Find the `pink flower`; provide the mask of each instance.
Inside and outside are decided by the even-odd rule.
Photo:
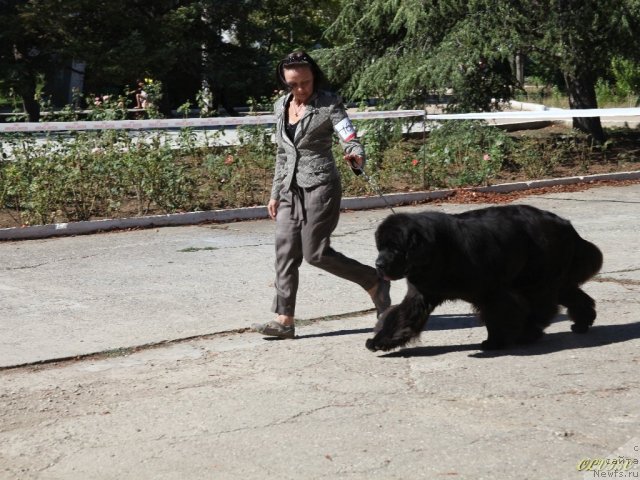
[[[485,155],[484,153],[483,160],[485,161],[489,161],[491,157],[490,156],[487,152]]]
[[[225,165],[230,165],[234,163],[234,157],[232,155],[228,155],[224,161]]]
[[[419,164],[419,160],[417,159],[413,159],[411,162],[413,166],[417,166]]]

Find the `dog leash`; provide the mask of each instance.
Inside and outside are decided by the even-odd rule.
[[[358,165],[351,161],[348,161],[353,169],[358,171],[362,174],[364,178],[371,186],[374,190],[383,200],[386,205],[391,211],[394,215],[396,213],[391,205],[383,194],[381,190],[371,177],[365,172],[363,167]]]

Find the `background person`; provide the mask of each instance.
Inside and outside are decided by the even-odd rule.
[[[137,86],[135,94],[136,102],[136,107],[134,108],[141,109],[146,109],[148,106],[148,93],[144,90],[145,86],[145,82],[140,80],[137,82]]]

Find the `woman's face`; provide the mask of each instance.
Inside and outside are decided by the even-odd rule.
[[[306,65],[283,69],[283,75],[286,83],[290,89],[295,99],[299,103],[306,103],[313,93],[314,85],[314,80],[313,73],[310,67]]]

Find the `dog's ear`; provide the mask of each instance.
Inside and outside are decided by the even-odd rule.
[[[410,227],[408,231],[406,257],[409,262],[413,264],[428,264],[432,253],[433,239],[430,231],[422,225],[416,223]]]
[[[414,251],[420,248],[424,240],[419,230],[416,226],[412,226],[412,228],[408,231],[407,246],[408,251]]]

